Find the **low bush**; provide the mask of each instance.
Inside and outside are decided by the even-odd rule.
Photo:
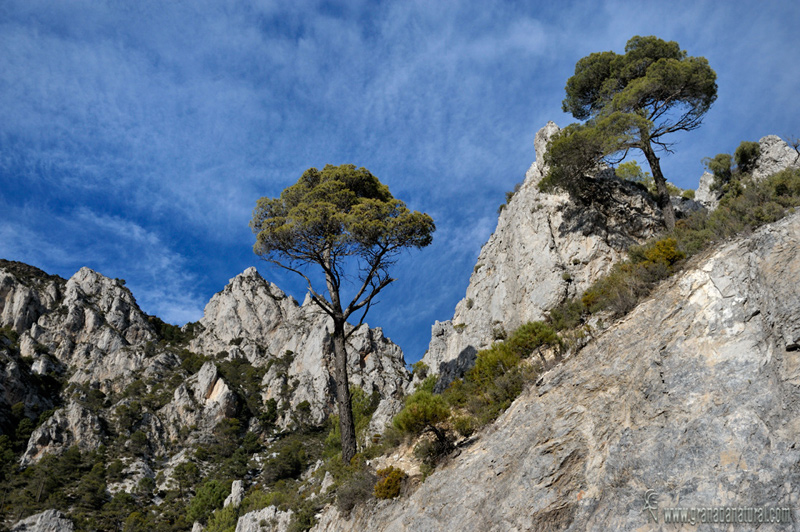
[[[336,491],[336,504],[339,511],[347,516],[357,504],[361,504],[372,498],[377,477],[366,469],[361,469],[356,472],[340,485]]]
[[[442,423],[450,417],[450,409],[442,396],[425,390],[418,390],[406,399],[405,407],[395,417],[393,421],[394,427],[407,434],[416,435],[420,434],[425,430]]]
[[[374,486],[374,494],[376,498],[385,499],[392,499],[398,497],[402,488],[402,484],[407,475],[404,471],[391,465],[390,467],[378,470],[377,473],[378,480]]]

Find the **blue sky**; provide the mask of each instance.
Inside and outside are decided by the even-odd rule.
[[[676,137],[675,154],[661,159],[666,177],[683,188],[695,188],[703,170],[702,157],[733,151],[739,142],[771,134],[800,137],[799,106],[800,3],[794,1],[610,1],[516,2],[466,1],[324,2],[134,1],[65,1],[7,0],[0,4],[0,257],[27,262],[67,278],[83,265],[126,281],[144,310],[178,324],[199,319],[206,301],[249,265],[302,301],[304,287],[288,273],[272,268],[252,254],[251,211],[260,196],[276,196],[310,167],[349,163],[368,168],[413,209],[431,213],[438,227],[432,246],[403,255],[393,269],[397,282],[386,289],[366,320],[401,345],[410,363],[422,357],[433,321],[450,319],[456,302],[463,296],[480,248],[495,228],[497,207],[532,162],[534,133],[550,119],[563,126],[574,120],[560,110],[565,84],[579,58],[600,50],[623,52],[626,40],[639,33],[677,41],[690,55],[705,56],[718,74],[719,97],[699,130]]]

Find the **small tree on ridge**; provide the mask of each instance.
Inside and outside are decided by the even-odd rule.
[[[649,164],[658,194],[658,203],[668,230],[674,228],[675,216],[656,150],[671,151],[665,136],[678,131],[690,131],[699,127],[705,114],[716,99],[717,94],[716,75],[704,57],[689,57],[674,40],[668,42],[653,36],[635,36],[627,42],[624,55],[608,52],[593,53],[579,60],[566,85],[566,97],[562,103],[563,110],[586,123],[569,125],[552,141],[547,154],[552,173],[542,182],[543,187],[562,186],[572,193],[578,189],[585,173],[595,169],[600,161],[615,162],[623,160],[631,148],[641,150]]]

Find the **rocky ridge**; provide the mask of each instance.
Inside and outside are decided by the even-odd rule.
[[[9,433],[21,416],[33,420],[43,414],[47,417],[31,433],[21,460],[23,467],[37,463],[46,455],[59,455],[73,446],[86,453],[107,445],[122,453],[123,470],[119,481],[108,486],[109,493],[133,490],[144,479],[156,480],[159,491],[175,487],[174,472],[182,462],[191,461],[193,448],[217,445],[216,429],[224,420],[250,419],[245,428],[259,436],[268,433],[261,414],[273,407],[274,427],[288,429],[299,423],[319,424],[334,411],[335,399],[328,352],[330,323],[328,317],[307,300],[302,306],[250,268],[236,277],[210,301],[200,322],[180,330],[142,312],[125,283],[83,268],[66,281],[21,263],[0,262],[0,329],[0,435]],[[382,432],[383,426],[400,407],[405,389],[410,381],[401,350],[378,330],[364,325],[352,334],[349,345],[351,382],[380,399],[371,431]],[[252,398],[244,387],[222,372],[226,365],[257,376],[258,397]],[[167,341],[166,333],[184,340]]]
[[[334,412],[335,390],[330,342],[331,320],[309,297],[300,305],[275,285],[267,282],[251,267],[231,281],[226,288],[211,299],[200,322],[202,331],[190,344],[191,349],[205,353],[226,352],[228,357],[243,357],[256,366],[268,367],[262,382],[263,400],[275,399],[281,407],[283,391],[288,386],[292,391],[284,405],[285,413],[295,410],[301,403],[308,402],[311,420],[317,424]],[[382,329],[363,325],[350,337],[348,345],[348,365],[350,382],[369,393],[378,392],[383,399],[378,411],[385,413],[375,420],[374,432],[380,433],[387,418],[397,411],[396,404],[402,397],[410,378],[400,348],[383,335]],[[280,426],[288,426],[292,419],[288,413],[280,418]]]
[[[660,230],[660,212],[644,191],[631,183],[603,174],[592,181],[594,201],[590,205],[580,204],[564,193],[543,193],[536,187],[547,171],[544,161],[548,140],[560,130],[552,121],[535,135],[535,160],[525,176],[524,182],[500,214],[496,230],[481,250],[465,296],[456,306],[453,319],[433,324],[431,343],[422,361],[434,372],[441,375],[439,389],[472,365],[476,353],[528,321],[541,320],[547,311],[566,299],[582,292],[624,255],[629,245],[642,243]]]

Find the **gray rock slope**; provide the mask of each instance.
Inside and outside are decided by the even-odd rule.
[[[670,507],[792,507],[794,524],[762,525],[758,530],[800,530],[800,355],[800,213],[717,249],[696,261],[696,266],[663,284],[652,297],[528,389],[481,439],[427,479],[411,497],[363,509],[346,520],[329,508],[315,530],[462,531],[561,530],[675,530],[675,524],[664,525],[663,510]],[[658,506],[658,523],[644,510],[646,490],[653,490],[652,506]],[[700,524],[696,530],[719,530],[721,525]],[[726,529],[755,529],[753,524]]]
[[[660,230],[660,213],[645,193],[634,185],[614,178],[599,178],[592,181],[594,201],[590,205],[578,204],[565,193],[541,193],[536,186],[548,171],[543,161],[549,139],[560,130],[552,121],[535,135],[535,161],[527,172],[523,184],[500,214],[496,230],[481,251],[464,298],[456,306],[453,319],[433,324],[431,343],[423,360],[432,371],[446,378],[470,366],[477,351],[490,346],[492,342],[527,322],[542,319],[547,311],[567,298],[582,292],[619,260],[630,245],[642,242]]]

